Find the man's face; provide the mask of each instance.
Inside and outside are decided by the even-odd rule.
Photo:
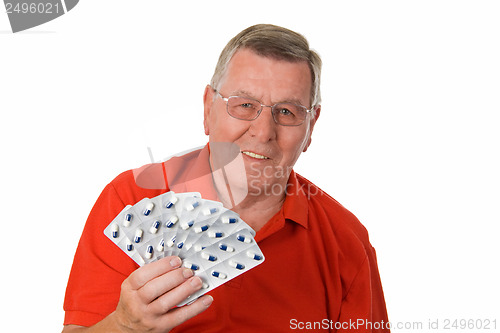
[[[302,152],[306,150],[310,143],[312,129],[319,114],[319,108],[314,116],[309,113],[304,123],[298,126],[283,126],[276,123],[272,117],[271,108],[265,106],[257,119],[250,121],[240,120],[230,116],[226,111],[226,102],[219,97],[214,96],[215,92],[208,86],[204,96],[204,122],[205,132],[209,137],[210,143],[221,142],[234,143],[240,148],[245,166],[250,192],[257,190],[253,186],[278,192],[280,190],[271,187],[275,184],[286,185],[290,171]],[[248,49],[239,49],[230,61],[225,77],[221,81],[220,94],[225,97],[234,96],[243,96],[255,99],[266,105],[271,105],[281,102],[293,102],[310,108],[311,73],[307,62],[290,62],[261,56]]]

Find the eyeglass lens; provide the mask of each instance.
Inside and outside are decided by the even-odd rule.
[[[233,117],[244,120],[253,120],[257,118],[262,108],[261,103],[253,99],[244,97],[232,96],[228,98],[227,104],[228,112]],[[307,112],[305,107],[291,103],[277,103],[272,108],[272,113],[275,120],[278,124],[289,126],[299,125],[304,121]]]

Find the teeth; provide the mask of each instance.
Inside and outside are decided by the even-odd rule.
[[[268,159],[268,157],[261,155],[251,152],[243,151],[242,153],[248,156],[259,159]]]

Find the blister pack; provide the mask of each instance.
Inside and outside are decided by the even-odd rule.
[[[203,288],[182,302],[179,306],[189,303],[209,291],[256,266],[264,261],[264,257],[254,239],[255,231],[242,220],[237,213],[223,207],[222,203],[201,198],[200,193],[193,192],[185,193],[175,193],[171,191],[153,198],[145,198],[134,205],[127,205],[104,230],[105,235],[140,266],[160,259],[167,256],[178,255],[183,261],[183,266],[190,268],[203,280]]]
[[[254,239],[250,229],[242,229],[209,245],[187,257],[183,261],[184,266],[193,270],[203,281],[203,288],[192,295],[178,305],[181,306],[191,302],[200,296],[238,276],[263,262],[264,257],[260,249]]]

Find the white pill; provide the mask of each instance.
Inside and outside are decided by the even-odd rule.
[[[246,253],[249,258],[259,261],[263,259],[263,256],[250,251],[247,251]]]
[[[152,202],[148,202],[145,207],[143,213],[146,216],[150,215],[150,214],[152,211],[154,207],[154,203]]]
[[[196,264],[192,263],[188,261],[184,261],[183,264],[184,267],[189,268],[192,270],[199,270],[200,267]]]
[[[145,256],[147,259],[151,259],[153,254],[153,246],[149,245],[147,248]]]
[[[173,216],[171,216],[169,220],[166,223],[166,227],[169,228],[173,227],[178,221],[179,220],[177,216],[175,215]]]
[[[200,202],[198,201],[194,201],[193,203],[189,204],[186,205],[186,210],[191,211],[193,210],[200,205]]]
[[[233,260],[229,260],[228,264],[232,267],[237,269],[239,270],[243,270],[245,267],[245,265],[237,262]]]
[[[224,244],[220,244],[219,247],[222,250],[228,252],[234,252],[234,248],[228,245]]]
[[[236,217],[229,217],[227,216],[222,219],[222,221],[223,223],[228,224],[233,224],[237,222],[238,220],[238,218]]]
[[[186,230],[193,226],[194,222],[193,220],[187,222],[181,223],[181,228],[184,230]]]
[[[125,227],[129,227],[131,224],[131,223],[133,216],[133,215],[129,213],[124,216],[123,224]]]
[[[127,252],[128,251],[132,251],[133,249],[133,245],[131,241],[127,238],[126,245]]]
[[[227,277],[227,275],[221,272],[217,271],[212,271],[211,275],[220,279],[226,279]]]
[[[119,235],[119,228],[117,224],[115,223],[113,223],[112,227],[111,225],[112,236],[113,238],[117,238]]]
[[[149,233],[155,234],[157,233],[159,228],[161,224],[162,223],[158,220],[157,220],[155,221],[154,221],[149,231],[151,232]]]
[[[206,224],[204,225],[195,227],[194,230],[196,233],[200,233],[205,231],[208,230],[209,226]]]
[[[213,262],[217,260],[217,257],[206,252],[202,252],[201,255],[202,258]]]
[[[143,230],[141,229],[137,229],[135,233],[134,243],[135,241],[135,243],[139,243],[142,239],[143,234]]]
[[[237,235],[237,240],[241,242],[247,243],[251,243],[252,241],[253,240],[249,237],[247,237],[243,235]]]
[[[193,248],[194,248],[195,252],[198,252],[204,249],[205,247],[199,244],[195,244]]]
[[[176,236],[173,236],[172,238],[168,240],[166,244],[168,247],[172,247],[175,244]]]
[[[207,208],[203,210],[203,214],[207,216],[215,213],[219,210],[218,209],[214,207],[215,208]]]
[[[160,243],[157,246],[157,251],[159,252],[163,252],[164,250],[164,239],[161,239]]]
[[[208,232],[208,236],[212,238],[222,238],[224,235],[224,233],[220,231],[217,231],[211,230]]]
[[[169,209],[174,205],[175,205],[178,200],[178,198],[174,196],[172,196],[169,200],[167,203],[166,201],[165,208]]]

